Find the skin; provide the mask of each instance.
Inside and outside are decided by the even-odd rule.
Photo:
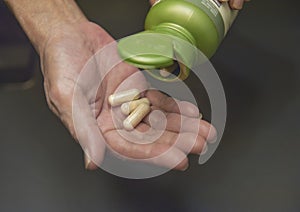
[[[231,8],[237,10],[239,10],[243,8],[244,2],[248,2],[251,0],[218,0],[221,2],[228,2]]]
[[[207,122],[199,119],[199,111],[197,107],[187,102],[175,100],[155,90],[149,90],[143,93],[151,102],[153,111],[158,111],[166,116],[166,129],[162,133],[158,125],[149,123],[161,123],[160,116],[150,115],[146,117],[144,121],[138,125],[137,130],[145,132],[159,132],[163,134],[155,142],[143,144],[143,139],[139,143],[129,142],[125,137],[120,135],[120,129],[114,125],[111,109],[107,101],[109,95],[115,92],[120,86],[124,89],[129,89],[134,85],[143,91],[147,88],[147,82],[141,73],[135,68],[124,63],[119,64],[103,78],[99,78],[102,82],[99,90],[96,84],[79,84],[78,78],[89,59],[95,57],[96,52],[114,40],[104,29],[88,20],[73,0],[6,0],[7,5],[9,6],[34,46],[40,57],[42,73],[44,77],[44,86],[45,94],[49,107],[61,120],[74,138],[83,148],[85,155],[85,167],[89,170],[97,169],[101,164],[105,152],[108,148],[119,157],[128,157],[134,159],[149,159],[148,162],[161,166],[169,167],[179,170],[186,170],[188,166],[187,153],[200,154],[206,143],[215,139],[216,133],[214,127]],[[77,117],[81,121],[74,120],[74,96],[76,92],[76,98],[75,105],[80,104],[80,110]],[[243,1],[235,0],[229,2],[233,8],[240,9]],[[103,55],[100,60],[105,61],[112,58],[119,59],[116,52],[111,55]],[[98,64],[101,76],[105,75],[101,62]],[[183,119],[186,127],[181,130],[180,123]],[[165,155],[156,159],[152,158],[159,155]],[[97,91],[95,99],[92,92]],[[161,154],[169,150],[167,154]],[[198,129],[192,126],[199,126]]]

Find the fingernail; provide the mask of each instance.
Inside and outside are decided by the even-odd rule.
[[[84,157],[85,169],[88,170],[89,170],[89,166],[91,163],[91,162],[90,158],[86,155]]]
[[[217,131],[212,125],[209,130],[209,132],[207,138],[207,139],[209,142],[213,140],[217,139],[218,135],[217,136]]]
[[[182,171],[186,171],[188,169],[189,165],[188,162],[182,169]]]
[[[205,143],[201,152],[200,155],[203,155],[207,152],[208,148],[207,143]]]
[[[242,9],[243,3],[243,2],[239,0],[240,1],[233,1],[232,5],[231,5],[233,9],[237,9],[238,10]]]
[[[202,119],[203,117],[202,113],[199,113],[199,119]]]
[[[207,141],[208,143],[212,144],[216,143],[218,139],[217,136],[215,138]]]

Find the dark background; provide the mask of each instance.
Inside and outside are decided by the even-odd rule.
[[[0,211],[227,211],[300,211],[300,144],[299,140],[300,132],[300,100],[299,96],[300,84],[299,40],[300,36],[299,9],[299,0],[273,1],[253,0],[245,6],[228,35],[211,61],[217,70],[224,85],[228,107],[228,117],[225,132],[221,143],[213,156],[206,164],[199,166],[196,157],[191,157],[190,168],[184,173],[173,171],[155,178],[144,180],[129,180],[113,176],[101,170],[94,172],[85,172],[82,160],[82,152],[79,146],[74,143],[67,131],[47,107],[43,91],[37,58],[27,40],[15,21],[1,2],[0,7],[0,143]],[[104,2],[93,0],[88,1],[80,0],[79,4],[88,17],[108,30],[116,39],[142,30],[144,18],[149,7],[147,1],[135,0],[112,0]],[[7,83],[25,81],[25,83]]]

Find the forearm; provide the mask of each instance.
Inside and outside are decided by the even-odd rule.
[[[9,7],[12,11],[27,35],[36,49],[39,54],[51,34],[53,34],[55,29],[59,27],[63,27],[64,24],[70,24],[83,21],[86,21],[86,18],[73,0],[4,0]]]

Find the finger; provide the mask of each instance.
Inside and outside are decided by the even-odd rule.
[[[186,117],[176,113],[166,113],[164,114],[160,111],[153,108],[151,113],[146,116],[144,120],[144,122],[148,124],[152,127],[156,129],[162,130],[166,130],[171,131],[176,133],[181,132],[188,132],[195,133],[201,136],[207,140],[208,141],[214,141],[217,135],[216,129],[210,124],[204,120],[197,118]]]
[[[187,133],[185,132],[181,133],[177,133],[165,130],[156,130],[152,128],[148,125],[144,123],[140,123],[137,127],[135,131],[118,130],[119,135],[128,141],[132,143],[139,144],[150,144],[155,142],[171,146],[173,145],[187,154],[191,153],[194,154],[199,154],[201,153],[206,142],[204,138],[198,134],[192,133]]]
[[[104,143],[100,141],[98,135],[101,134],[98,129],[96,121],[86,99],[84,95],[82,95],[82,91],[78,85],[74,87],[73,86],[65,87],[59,86],[59,82],[49,87],[49,84],[45,85],[46,94],[48,103],[52,106],[54,112],[61,120],[67,128],[75,140],[78,141],[82,148],[88,156],[84,158],[86,169],[94,169],[96,168],[95,164],[99,165],[102,161],[104,154],[105,149],[103,145]]]
[[[150,5],[154,5],[158,0],[149,0]]]
[[[184,171],[188,168],[189,164],[188,162],[188,158],[186,156],[183,152],[176,148],[172,148],[172,152],[168,151],[168,153],[159,155],[160,156],[149,159],[149,163],[159,166],[165,167],[177,170]]]
[[[77,91],[74,96],[73,100],[72,115],[72,120],[74,125],[75,133],[76,138],[84,151],[85,155],[85,168],[89,170],[93,170],[100,166],[102,162],[105,152],[105,144],[104,139],[100,130],[98,126],[94,115],[85,97],[81,93],[81,92],[76,89]]]
[[[171,139],[169,145],[171,145],[175,142],[176,142],[175,145],[177,147],[183,151],[187,154],[191,153],[194,154],[201,154],[205,146],[206,142],[204,138],[202,136],[196,135],[192,133],[179,133],[177,139]]]
[[[238,10],[242,9],[244,1],[245,0],[230,0],[230,7],[233,9]]]
[[[158,143],[162,143],[167,144],[171,146],[175,145],[178,148],[187,154],[191,153],[194,154],[201,154],[205,145],[206,141],[205,140],[202,136],[197,135],[193,133],[176,133],[168,131],[165,131],[162,135],[157,141]]]
[[[91,159],[88,155],[84,153],[84,165],[86,170],[94,170],[98,169],[98,167]]]
[[[148,90],[145,95],[149,100],[153,106],[157,107],[167,112],[175,113],[179,113],[186,116],[193,117],[199,117],[199,109],[193,104],[189,102],[184,101],[180,101],[168,96],[157,90]]]
[[[187,169],[188,165],[188,160],[185,153],[178,149],[179,148],[171,147],[168,145],[156,142],[147,144],[138,144],[130,142],[125,139],[121,136],[117,130],[113,130],[106,133],[105,136],[108,146],[112,151],[120,157],[127,159],[134,160],[140,160],[144,162],[152,163],[152,164],[173,169],[179,170],[183,170]]]

